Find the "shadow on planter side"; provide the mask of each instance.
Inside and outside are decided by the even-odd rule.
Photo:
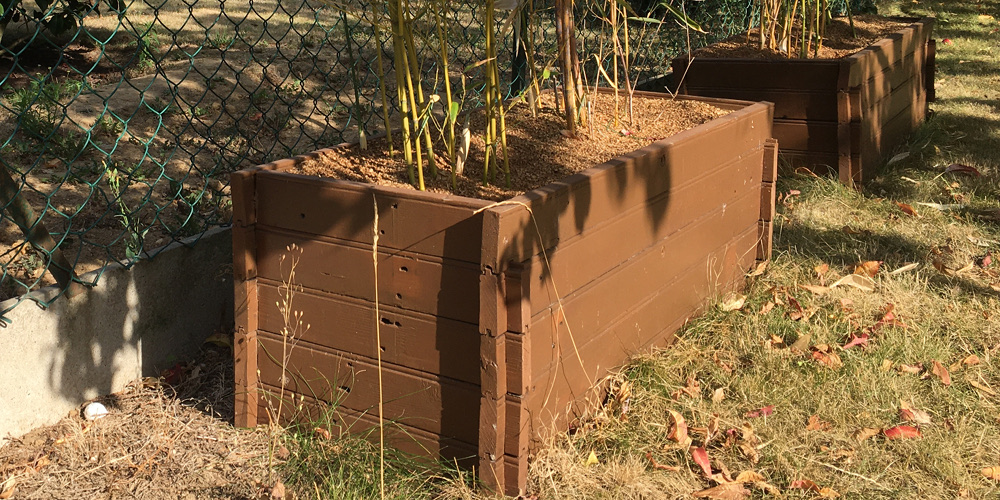
[[[925,120],[928,102],[934,101],[934,70],[935,42],[931,39],[934,18],[902,19],[913,23],[852,55],[836,60],[806,59],[768,60],[700,57],[691,60],[686,56],[672,60],[673,75],[686,75],[678,88],[682,94],[773,102],[775,106],[774,135],[781,145],[782,158],[795,167],[802,166],[836,173],[844,184],[862,183],[873,177],[887,155]]]
[[[390,423],[390,443],[404,450],[478,466],[482,481],[514,495],[525,487],[529,451],[548,430],[563,426],[580,410],[599,401],[598,381],[638,351],[671,342],[674,331],[716,295],[742,286],[744,273],[759,259],[769,259],[777,151],[771,136],[772,105],[688,97],[708,101],[733,113],[502,203],[291,174],[284,170],[311,155],[281,161],[233,174],[237,336],[237,425],[249,426],[267,421],[267,402],[281,385],[282,319],[277,306],[283,276],[279,260],[291,243],[303,248],[295,282],[303,287],[292,305],[311,326],[290,353],[286,390],[307,402],[335,402],[340,424],[354,433],[377,425],[378,379],[375,358],[382,353],[385,415]],[[378,294],[380,315],[375,316],[372,259],[373,195],[379,210]],[[376,346],[375,323],[381,328],[382,344]]]

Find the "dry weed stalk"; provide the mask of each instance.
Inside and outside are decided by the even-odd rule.
[[[282,283],[279,287],[279,300],[275,302],[283,321],[283,326],[280,332],[282,344],[282,352],[279,361],[281,372],[277,402],[276,407],[273,398],[267,398],[268,405],[267,412],[269,423],[268,430],[270,434],[268,456],[268,465],[269,474],[273,473],[273,462],[278,436],[281,432],[280,421],[284,408],[286,386],[290,383],[289,368],[291,354],[299,339],[309,330],[310,326],[302,320],[303,312],[294,309],[293,304],[295,295],[302,290],[302,286],[296,283],[296,272],[303,250],[294,243],[286,247],[286,253],[281,255],[278,266],[282,273]],[[286,263],[288,270],[285,274]]]

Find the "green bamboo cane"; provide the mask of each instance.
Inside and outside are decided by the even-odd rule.
[[[409,0],[405,0],[405,13],[407,17],[406,34],[409,67],[408,77],[411,82],[415,81],[413,95],[419,111],[418,116],[430,110],[425,108],[433,104],[426,101],[422,87],[420,67],[417,60],[414,38],[412,28],[414,21],[411,15],[411,8]],[[430,127],[421,127],[415,122],[414,127],[424,132],[420,135],[424,138],[427,152],[427,160],[432,180],[437,177],[437,170],[433,146],[433,140]],[[420,136],[415,139],[419,149]],[[422,175],[422,166],[421,171],[419,175]]]

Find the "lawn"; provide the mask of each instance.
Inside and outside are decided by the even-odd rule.
[[[559,433],[537,450],[530,472],[530,498],[756,498],[781,495],[791,498],[992,498],[1000,496],[1000,370],[995,356],[1000,354],[1000,274],[993,255],[1000,247],[1000,68],[996,53],[1000,44],[1000,0],[957,2],[921,0],[881,4],[881,13],[937,17],[937,98],[929,119],[879,176],[857,191],[801,170],[781,176],[773,261],[753,271],[741,295],[722,297],[684,328],[671,348],[641,354],[608,381],[608,402],[581,418],[570,432]],[[207,491],[204,477],[186,484],[201,497],[233,497],[240,491],[287,498],[378,498],[379,492],[379,447],[359,438],[330,436],[323,419],[284,429],[233,432],[224,419],[215,420],[219,434],[209,435],[200,419],[192,446],[219,446],[218,438],[226,440],[232,453],[254,454],[254,477],[230,478],[237,486]],[[387,451],[385,495],[392,498],[496,498],[475,486],[472,472],[426,466]],[[0,458],[32,456],[34,472],[17,468],[23,492],[49,478],[77,477],[86,484],[99,484],[93,474],[108,474],[107,482],[127,485],[144,479],[125,468],[86,466],[85,456],[47,452],[61,445],[48,442],[35,453],[0,453]],[[168,427],[172,409],[155,430],[178,439],[186,435],[183,426]],[[95,446],[78,417],[69,441]],[[172,464],[169,453],[149,456],[155,464]],[[87,468],[73,470],[69,465],[82,461]],[[134,460],[146,455],[131,447]],[[161,398],[170,409],[170,392]]]

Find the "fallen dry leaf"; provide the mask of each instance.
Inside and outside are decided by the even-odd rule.
[[[813,492],[817,494],[822,498],[835,498],[839,496],[838,493],[830,488],[823,488],[821,487],[813,481],[806,479],[802,480],[794,480],[789,486],[790,489],[799,489]]]
[[[812,293],[818,295],[823,295],[830,292],[831,288],[825,286],[815,285],[799,285],[799,287]]]
[[[745,303],[747,298],[745,295],[737,294],[735,292],[731,292],[725,296],[720,304],[721,309],[728,312],[742,309]]]
[[[930,415],[924,411],[914,408],[906,401],[900,401],[900,419],[904,421],[911,422],[918,424],[931,424],[932,422]]]
[[[946,367],[936,360],[932,360],[932,373],[940,379],[945,386],[951,386],[951,378],[949,373]]]
[[[747,412],[746,417],[749,418],[754,418],[765,417],[771,415],[775,409],[775,405],[770,405],[754,410]]]
[[[887,372],[891,371],[891,370],[894,365],[893,361],[888,359],[884,359],[880,367],[880,371]]]
[[[873,292],[875,288],[875,282],[871,278],[855,274],[849,274],[830,285],[830,288],[835,288],[839,286],[850,286],[866,292]]]
[[[689,377],[686,381],[686,386],[682,388],[678,389],[671,393],[672,398],[675,400],[679,400],[681,396],[686,394],[690,397],[698,397],[700,394],[700,383],[696,379]]]
[[[857,441],[861,442],[871,438],[880,434],[882,432],[878,429],[870,428],[863,428],[854,433],[854,437]]]
[[[12,477],[0,484],[0,500],[6,500],[12,497],[16,490],[17,481],[16,477]]]
[[[585,462],[585,465],[588,466],[595,465],[600,463],[595,451],[591,450]]]
[[[285,486],[279,479],[272,488],[270,494],[270,498],[273,500],[280,500],[285,498]]]
[[[871,277],[875,277],[883,261],[865,261],[859,263],[855,266],[854,273],[859,275]]]
[[[814,272],[816,273],[817,277],[822,278],[829,270],[829,265],[825,263],[820,264],[814,267]]]
[[[766,314],[771,311],[774,307],[775,303],[771,301],[769,301],[761,307],[761,309],[758,314],[762,315]]]
[[[932,260],[932,264],[938,272],[947,276],[950,276],[954,274],[953,271],[948,268],[940,258],[936,258]]]
[[[798,337],[794,343],[790,347],[791,350],[796,352],[803,353],[808,352],[811,341],[811,334],[807,333]]]
[[[735,482],[742,483],[753,483],[760,482],[765,480],[764,476],[755,471],[749,470],[739,473],[735,479]]]
[[[999,394],[993,389],[985,384],[972,379],[966,379],[972,386],[978,390],[991,396],[996,396]]]
[[[962,364],[968,366],[972,366],[977,365],[981,362],[978,356],[974,354],[968,356],[962,360]]]
[[[766,270],[770,261],[761,261],[754,269],[754,270],[749,273],[749,276],[754,277],[762,275]]]
[[[735,482],[721,484],[717,486],[694,492],[692,496],[699,498],[707,498],[717,500],[741,500],[750,495],[750,491],[745,488],[742,483]]]
[[[817,415],[813,415],[809,417],[807,426],[807,430],[812,431],[825,431],[830,429],[831,425],[829,422],[825,422],[821,420]]]
[[[714,403],[718,403],[722,402],[725,398],[725,394],[724,389],[720,387],[716,389],[713,393],[712,400]]]
[[[985,477],[992,480],[1000,481],[1000,466],[993,466],[989,467],[981,468],[981,474]]]
[[[922,364],[918,363],[916,364],[901,364],[898,366],[898,370],[903,373],[918,374],[922,372],[924,368]]]
[[[896,155],[895,155],[891,158],[889,160],[886,164],[886,166],[891,165],[904,159],[908,157],[909,157],[910,153],[908,152],[903,152]]]
[[[946,167],[944,171],[946,173],[960,173],[975,177],[981,176],[980,171],[974,167],[968,165],[953,163]]]
[[[910,216],[918,217],[918,215],[914,208],[910,205],[905,203],[899,202],[894,202],[900,209],[904,213]]]
[[[678,466],[671,466],[658,463],[653,457],[651,452],[647,450],[646,456],[649,461],[654,469],[660,470],[664,470],[674,472],[678,472],[682,469]]]
[[[683,445],[687,445],[690,444],[691,439],[688,435],[688,427],[683,417],[679,412],[672,410],[667,410],[670,414],[672,425],[668,434],[668,438]]]
[[[712,475],[712,470],[710,461],[706,449],[702,447],[690,447],[690,453],[694,462],[699,465],[706,478],[710,478]]]
[[[904,329],[908,328],[907,325],[897,318],[894,312],[894,303],[887,303],[883,310],[883,317],[876,322],[872,329],[873,332],[883,327],[899,327]]]
[[[884,430],[883,433],[887,439],[891,440],[902,439],[921,438],[922,436],[919,428],[906,425],[899,425]]]
[[[838,369],[844,365],[839,355],[833,352],[825,352],[821,350],[814,350],[812,353],[812,358],[831,369]]]
[[[857,336],[852,335],[852,337],[848,343],[843,346],[843,349],[847,349],[858,346],[865,347],[869,344],[869,334],[863,333]]]
[[[977,259],[977,264],[984,269],[988,267],[992,264],[992,256],[991,251],[987,251],[983,256]]]
[[[330,440],[332,438],[331,433],[327,430],[321,427],[316,427],[315,429],[314,427],[314,432],[321,437],[326,440]]]
[[[920,263],[908,263],[890,272],[889,275],[893,275],[892,276],[904,273],[910,271],[919,267]]]

